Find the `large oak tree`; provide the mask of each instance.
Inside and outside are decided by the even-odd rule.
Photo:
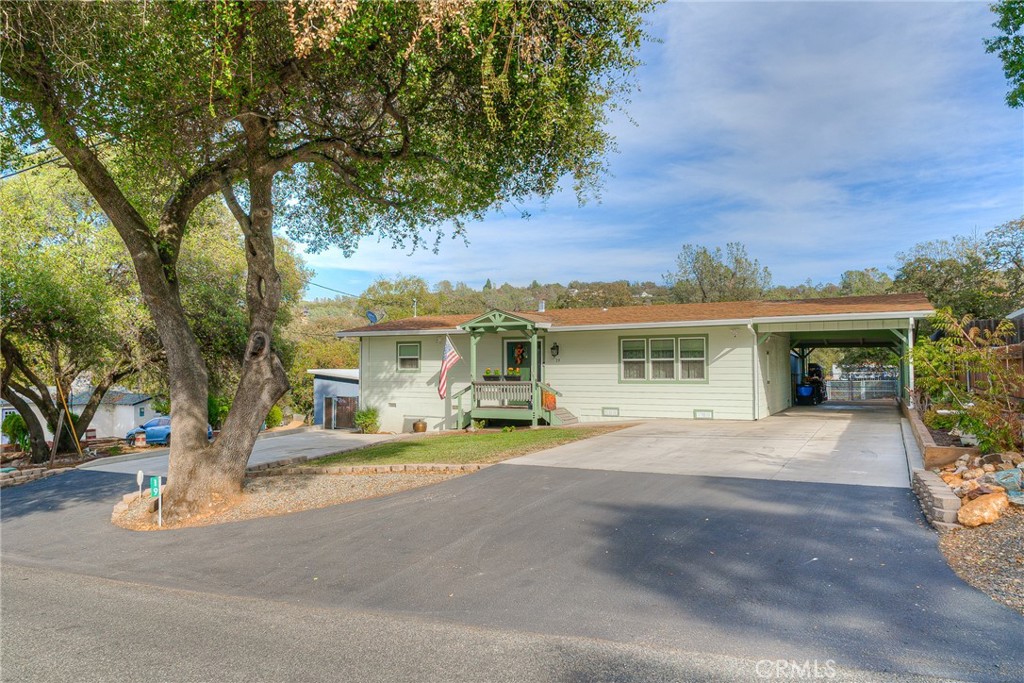
[[[188,516],[230,499],[240,491],[249,454],[264,416],[289,385],[271,341],[282,288],[274,256],[275,225],[316,248],[337,245],[350,252],[368,234],[417,247],[432,228],[479,216],[494,205],[532,195],[549,195],[568,174],[582,191],[600,176],[609,141],[603,129],[609,106],[628,88],[648,1],[474,3],[460,0],[407,3],[327,0],[282,2],[85,3],[3,2],[1,63],[6,136],[20,152],[50,145],[63,156],[106,213],[129,250],[140,287],[167,356],[174,432],[166,503],[169,516]],[[205,198],[221,194],[245,234],[249,334],[236,396],[216,443],[205,443],[208,369],[181,302],[179,254],[190,215]],[[114,141],[122,152],[118,166],[107,165],[96,148]],[[139,197],[165,197],[154,210]]]

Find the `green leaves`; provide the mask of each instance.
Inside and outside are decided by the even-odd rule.
[[[1020,0],[1003,0],[992,5],[991,9],[997,16],[997,21],[992,25],[1003,34],[985,41],[987,51],[998,55],[1002,62],[1005,76],[1011,87],[1006,96],[1006,102],[1011,107],[1024,107],[1024,30],[1024,3]]]

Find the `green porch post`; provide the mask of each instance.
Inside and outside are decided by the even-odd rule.
[[[472,416],[472,408],[476,406],[475,395],[475,383],[477,379],[477,344],[481,335],[475,331],[471,333],[470,342],[470,376],[471,380],[470,399],[470,412]]]
[[[531,345],[530,354],[530,374],[532,389],[532,416],[531,427],[538,427],[539,398],[538,371],[538,337],[536,328],[532,328],[530,341]]]

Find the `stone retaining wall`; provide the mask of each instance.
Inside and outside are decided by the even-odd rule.
[[[938,475],[928,470],[914,469],[912,477],[912,488],[917,496],[922,509],[929,522],[940,532],[952,530],[961,526],[957,521],[957,514],[961,506],[961,501]]]
[[[50,469],[40,467],[36,468],[0,473],[0,488],[21,484],[59,474],[75,468],[62,468]]]

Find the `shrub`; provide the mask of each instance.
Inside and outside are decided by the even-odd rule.
[[[20,414],[15,412],[8,415],[0,426],[0,430],[12,443],[17,445],[22,451],[29,452],[29,432],[26,423]]]
[[[354,424],[362,433],[373,434],[379,432],[380,428],[379,421],[379,413],[378,409],[370,407],[357,411],[354,416]]]
[[[479,420],[473,420],[472,423],[474,428],[480,430],[486,428],[487,424],[487,421],[483,419]]]
[[[283,414],[281,408],[275,404],[269,411],[265,421],[267,429],[271,429],[281,425],[283,421]]]
[[[515,432],[516,428],[515,427],[511,425],[507,425],[502,428],[502,432],[506,433]]]
[[[210,395],[208,397],[208,420],[213,429],[220,429],[231,408],[232,399],[225,397]]]
[[[926,411],[922,418],[926,426],[932,429],[939,430],[949,430],[957,427],[960,420],[960,415],[955,412],[951,412],[944,414],[940,413],[933,408]]]

